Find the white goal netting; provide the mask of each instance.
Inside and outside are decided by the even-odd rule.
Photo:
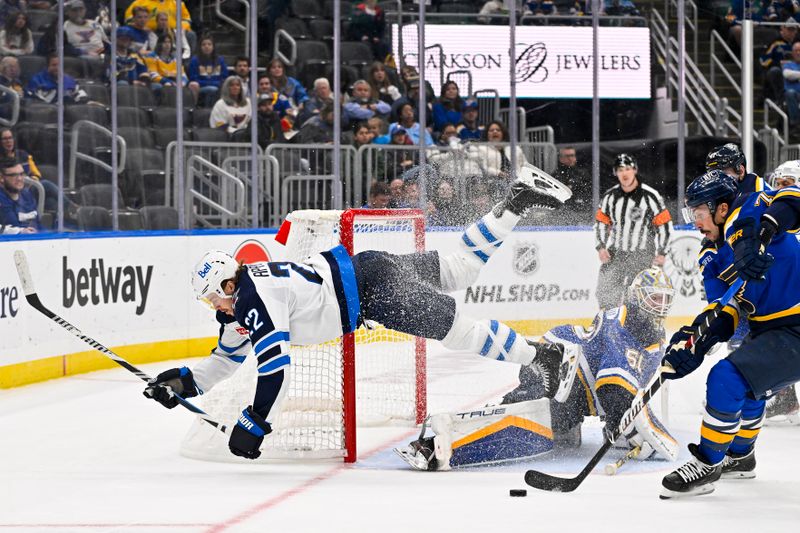
[[[376,425],[414,424],[422,421],[425,413],[425,340],[374,325],[371,329],[362,326],[353,334],[319,345],[292,347],[289,389],[276,419],[272,420],[273,432],[264,441],[261,457],[265,459],[340,457],[355,460],[355,424]],[[290,216],[291,226],[286,243],[287,259],[298,262],[341,243],[353,253],[365,250],[379,250],[408,254],[424,247],[424,230],[421,213],[414,211],[321,211],[295,211]],[[197,400],[209,415],[225,424],[233,424],[243,408],[252,403],[256,382],[255,358],[249,357],[234,375]],[[197,420],[181,443],[181,454],[203,460],[234,461],[239,459],[228,451],[226,438],[209,425]]]

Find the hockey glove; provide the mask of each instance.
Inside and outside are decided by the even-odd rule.
[[[229,449],[235,455],[249,459],[257,459],[261,454],[259,449],[265,436],[272,432],[271,425],[253,410],[252,406],[248,406],[239,416],[236,426],[233,427],[229,441]]]
[[[754,280],[759,281],[765,279],[765,274],[774,262],[774,257],[765,251],[771,237],[775,232],[774,224],[767,219],[762,220],[761,228],[757,228],[755,220],[749,217],[742,219],[737,219],[732,225],[732,232],[729,240],[734,252],[734,266],[740,277],[746,281]],[[766,242],[761,242],[763,237]]]
[[[662,374],[663,379],[679,379],[689,374],[695,370],[702,364],[705,353],[697,353],[686,347],[675,347],[668,350],[665,356],[662,360],[662,365],[667,365],[674,370],[671,372],[665,370]]]
[[[148,386],[143,393],[145,397],[153,399],[169,409],[173,408],[179,403],[176,394],[184,398],[190,398],[198,395],[199,391],[194,381],[192,371],[186,367],[174,368],[163,372],[150,381]]]

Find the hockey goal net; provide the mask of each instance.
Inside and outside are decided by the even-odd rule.
[[[343,457],[346,462],[356,461],[356,425],[411,425],[421,423],[426,413],[425,340],[375,325],[370,328],[362,326],[355,332],[321,345],[291,347],[288,391],[281,405],[281,413],[272,421],[273,431],[263,442],[261,459]],[[290,223],[286,244],[287,260],[298,262],[341,243],[352,254],[365,250],[381,250],[399,254],[424,250],[424,216],[420,210],[378,210],[352,209],[345,211],[304,210],[291,213],[287,219]],[[226,424],[233,424],[243,408],[252,403],[256,382],[255,357],[248,357],[235,374],[198,399],[200,406],[212,417]],[[198,418],[181,443],[181,454],[202,460],[235,461],[239,459],[228,451],[226,437]]]

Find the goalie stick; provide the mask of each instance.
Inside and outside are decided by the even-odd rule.
[[[633,421],[660,388],[663,382],[661,375],[663,371],[671,371],[671,368],[662,366],[656,373],[641,396],[636,398],[631,406],[623,417],[618,427],[613,432],[604,432],[605,440],[602,446],[577,476],[570,478],[565,478],[554,476],[534,470],[528,470],[524,477],[526,484],[537,489],[555,492],[573,492],[584,480],[605,455],[623,432]],[[685,345],[690,348],[695,344],[695,340],[703,336],[707,331],[710,325],[722,312],[723,307],[728,303],[741,288],[745,282],[741,279],[736,279],[703,323],[699,324],[694,333]]]
[[[40,300],[34,286],[25,254],[20,250],[15,250],[14,255],[14,260],[22,286],[23,292],[28,303],[35,309],[64,328],[71,333],[117,363],[121,366],[147,383],[151,381],[151,377],[94,339],[85,335],[77,328],[44,306]],[[211,418],[200,408],[173,392],[175,397],[181,405],[223,433],[227,433],[228,428]]]

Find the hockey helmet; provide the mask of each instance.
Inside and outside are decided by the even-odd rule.
[[[769,183],[773,189],[777,189],[793,185],[800,183],[800,160],[791,160],[783,163],[776,168],[770,177]]]
[[[707,205],[711,214],[715,213],[717,206],[721,203],[732,204],[738,192],[738,183],[736,179],[720,170],[716,169],[706,172],[692,181],[686,190],[685,201],[686,205],[683,209],[683,217],[686,223],[693,223],[695,219],[693,208],[703,205]]]
[[[675,292],[674,288],[670,279],[661,268],[651,267],[640,272],[635,276],[628,290],[628,301],[647,313],[660,318],[667,317],[671,308]]]
[[[711,170],[715,169],[722,170],[729,168],[735,169],[740,166],[746,167],[746,159],[744,154],[736,143],[728,143],[721,146],[715,147],[712,151],[708,153],[706,160],[706,169]]]
[[[191,281],[197,299],[207,304],[212,308],[215,308],[209,298],[213,293],[222,299],[231,297],[225,294],[222,288],[222,283],[226,280],[234,278],[239,267],[237,260],[228,254],[218,250],[213,250],[206,253],[193,268]]]
[[[614,161],[613,166],[613,172],[616,173],[617,168],[626,167],[630,167],[634,169],[638,169],[637,161],[634,157],[626,153],[622,153],[617,155]]]

